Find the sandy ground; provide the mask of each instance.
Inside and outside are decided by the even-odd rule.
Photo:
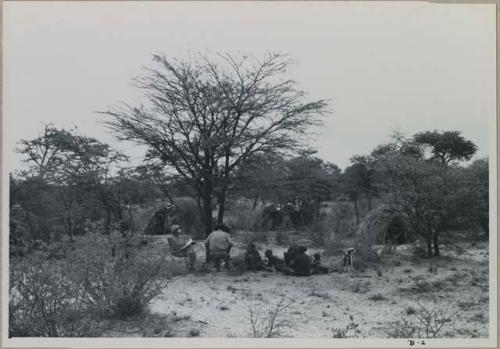
[[[433,308],[449,315],[457,313],[453,321],[446,323],[440,332],[439,337],[488,337],[488,260],[487,245],[473,247],[468,247],[466,255],[427,260],[414,263],[401,247],[392,255],[385,256],[375,267],[360,271],[341,273],[337,271],[326,275],[315,275],[308,277],[285,276],[277,272],[246,272],[238,276],[225,271],[217,272],[212,269],[197,273],[172,277],[163,291],[150,305],[151,312],[157,316],[174,319],[169,336],[242,337],[252,337],[252,328],[249,319],[250,309],[265,315],[282,298],[289,308],[280,313],[280,319],[285,319],[290,323],[280,331],[280,336],[309,338],[332,337],[334,328],[345,328],[351,321],[359,325],[358,337],[383,338],[388,336],[379,328],[387,327],[390,322],[403,318],[410,319],[408,308],[418,309],[419,303],[429,309]],[[323,256],[323,265],[338,266],[339,258]],[[200,259],[204,259],[203,248],[200,243],[196,248]],[[281,256],[284,249],[272,245],[275,254]],[[270,245],[258,244],[260,254]],[[231,255],[242,254],[241,249],[235,249]],[[347,336],[357,336],[351,330]],[[176,260],[181,266],[184,261]]]

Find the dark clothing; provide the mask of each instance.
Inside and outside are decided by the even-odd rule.
[[[226,250],[208,250],[210,251],[210,255],[209,259],[214,262],[217,271],[220,271],[220,266],[222,259],[224,262],[226,270],[227,269],[229,269],[230,261],[230,256],[228,251]]]
[[[303,253],[298,253],[291,263],[291,267],[294,271],[294,275],[299,276],[309,276],[311,273],[311,263],[310,258],[307,254]]]
[[[245,262],[246,270],[261,270],[266,269],[266,267],[258,251],[254,250],[249,250],[251,251],[247,251],[244,258]]]
[[[299,254],[298,250],[298,246],[290,246],[286,252],[284,252],[284,261],[286,266],[290,266],[292,263],[295,257]]]

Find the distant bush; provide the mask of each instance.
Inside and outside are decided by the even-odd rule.
[[[246,245],[247,245],[251,243],[259,242],[263,242],[264,243],[268,242],[268,238],[270,233],[266,231],[242,231],[241,233],[240,231],[241,241]]]
[[[249,206],[240,204],[229,212],[227,213],[228,217],[228,221],[233,229],[243,230],[248,231],[259,231],[261,230],[263,218],[262,217],[262,209],[259,205],[254,209]]]

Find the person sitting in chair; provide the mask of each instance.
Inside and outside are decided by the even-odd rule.
[[[193,247],[194,243],[190,237],[185,235],[181,235],[182,231],[181,227],[175,224],[170,227],[170,229],[172,236],[167,239],[172,252],[173,257],[187,257],[189,271],[193,271],[196,260],[196,254]]]

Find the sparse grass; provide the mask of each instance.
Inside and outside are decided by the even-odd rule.
[[[350,321],[346,326],[345,328],[333,328],[332,331],[332,337],[335,338],[357,338],[361,335],[361,330],[359,328],[359,324],[354,321],[354,319],[353,314],[349,316]]]
[[[281,297],[277,303],[270,310],[266,311],[263,309],[256,309],[253,307],[249,307],[249,315],[245,316],[250,323],[251,327],[251,335],[255,338],[265,338],[278,337],[282,335],[284,330],[293,326],[287,315],[287,313],[290,307],[294,302],[293,300],[288,300],[284,297]]]
[[[327,293],[323,293],[316,291],[318,290],[313,290],[308,296],[322,298],[320,299],[329,300],[331,299],[331,296]]]
[[[384,301],[389,300],[386,297],[379,293],[371,295],[367,298],[370,300],[375,301]]]
[[[355,293],[365,293],[369,291],[370,282],[369,281],[361,282],[359,281],[354,283],[350,286],[350,290]]]
[[[446,325],[452,326],[453,324],[458,318],[459,311],[451,312],[447,308],[426,307],[420,304],[420,305],[409,314],[407,310],[406,317],[388,323],[386,326],[378,328],[379,331],[385,334],[390,338],[410,338],[414,337],[419,338],[437,338],[442,337],[441,333]]]

